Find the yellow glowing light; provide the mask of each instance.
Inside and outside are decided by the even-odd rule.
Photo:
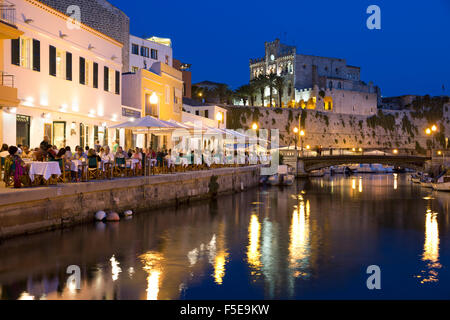
[[[427,128],[425,132],[428,136],[429,135],[431,134],[431,129],[429,128]]]
[[[394,154],[398,154],[398,150],[396,149],[394,149],[393,152]]]
[[[216,120],[220,122],[223,120],[223,116],[221,112],[218,112],[216,116]]]
[[[437,152],[438,155],[442,155],[442,152],[440,151]]]
[[[259,223],[257,215],[252,215],[249,227],[249,243],[247,253],[247,258],[248,262],[253,269],[257,269],[261,266],[260,257],[261,259],[260,248],[260,243],[259,243],[261,227],[260,223]]]
[[[364,150],[361,148],[360,147],[358,151],[361,152]]]
[[[117,280],[119,275],[122,271],[122,270],[119,266],[120,263],[116,260],[115,256],[113,255],[110,260],[111,264],[112,274],[112,280],[115,281]]]
[[[158,102],[158,97],[154,91],[150,97],[150,104],[157,104]]]
[[[310,148],[310,145],[307,145],[306,148],[308,150],[310,150],[311,146]]]
[[[305,136],[305,131],[301,130],[300,132],[300,136]]]
[[[359,193],[362,193],[363,189],[362,184],[362,177],[360,177],[359,180],[358,189]]]
[[[356,179],[354,179],[356,178],[352,179],[352,189],[355,190],[356,190]]]
[[[310,208],[309,201],[306,202],[306,213],[305,210],[305,202],[301,201],[298,208],[293,211],[290,234],[289,255],[289,261],[290,267],[293,271],[294,277],[298,277],[305,274],[298,270],[303,264],[301,260],[307,257],[309,249],[308,245],[309,237],[309,227],[308,220]]]
[[[437,131],[437,126],[435,125],[434,124],[431,128],[431,129],[433,132]]]
[[[355,152],[356,150],[356,148],[352,148],[352,151]]]
[[[216,257],[215,259],[214,268],[214,278],[216,283],[220,285],[223,283],[223,278],[225,275],[225,269],[226,259],[228,255],[228,254],[224,252],[220,252]]]
[[[296,126],[293,130],[293,131],[296,135],[299,131],[299,130]]]
[[[394,173],[394,190],[397,190],[398,188],[398,174]]]
[[[425,238],[423,258],[424,261],[437,262],[439,258],[439,232],[438,227],[437,214],[428,209],[426,214],[425,233]]]
[[[257,130],[258,129],[258,125],[255,123],[253,123],[252,128],[253,130]]]
[[[157,252],[147,252],[139,257],[144,265],[143,270],[148,274],[147,281],[147,287],[146,291],[148,296],[146,296],[147,300],[158,300],[158,297],[161,279],[162,273],[161,260],[162,262],[163,258],[161,254]]]

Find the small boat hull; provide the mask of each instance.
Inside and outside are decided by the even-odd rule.
[[[439,191],[450,191],[450,182],[446,182],[444,183],[433,183],[432,186],[433,189]]]
[[[420,182],[420,185],[423,187],[427,188],[431,188],[433,187],[431,182]]]

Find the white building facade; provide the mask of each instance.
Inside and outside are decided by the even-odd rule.
[[[129,72],[135,72],[141,69],[149,70],[154,62],[160,62],[173,67],[173,52],[170,39],[165,39],[153,37],[149,39],[145,39],[130,35],[130,47],[129,62],[130,68]]]
[[[68,22],[68,17],[38,1],[30,0],[16,0],[17,28],[25,33],[20,38],[5,42],[4,49],[5,71],[14,75],[20,104],[17,108],[2,110],[3,114],[3,143],[28,145],[33,148],[38,146],[45,135],[49,136],[51,142],[59,148],[65,146],[92,146],[97,138],[103,144],[112,144],[115,139],[119,138],[119,131],[107,129],[107,127],[128,119],[122,117],[121,92],[122,44],[115,40],[83,24],[78,25]]]

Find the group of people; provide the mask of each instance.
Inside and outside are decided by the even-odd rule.
[[[154,159],[155,165],[164,166],[164,161],[171,152],[164,149],[152,150],[154,149],[136,148],[126,151],[120,146],[118,140],[115,141],[111,151],[109,146],[101,146],[100,141],[95,141],[94,148],[76,146],[73,153],[70,146],[63,147],[58,149],[57,146],[51,144],[48,136],[45,136],[39,147],[32,149],[25,145],[10,146],[3,144],[0,151],[0,156],[4,173],[3,178],[5,182],[10,181],[14,176],[14,187],[18,188],[23,184],[22,180],[28,176],[28,168],[26,165],[26,160],[39,162],[48,161],[58,161],[65,166],[66,171],[71,173],[72,181],[78,181],[81,176],[81,170],[79,166],[75,165],[74,160],[80,160],[84,162],[91,163],[89,159],[96,158],[101,167],[106,163],[114,165],[121,159],[123,164],[128,159],[136,159],[135,164],[139,170],[143,167],[145,159]]]

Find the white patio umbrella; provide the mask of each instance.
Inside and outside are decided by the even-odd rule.
[[[147,117],[140,118],[133,121],[129,121],[110,127],[112,129],[117,129],[122,128],[138,130],[141,129],[147,129],[149,138],[150,136],[150,130],[160,130],[175,129],[184,128],[177,124],[167,121],[162,120],[152,116],[145,116]]]

